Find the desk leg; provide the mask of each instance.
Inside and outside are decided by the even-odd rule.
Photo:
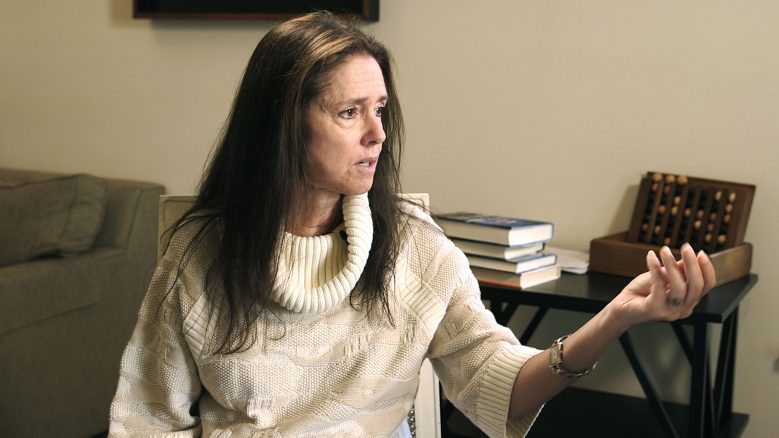
[[[692,363],[692,347],[690,344],[688,337],[679,321],[675,321],[671,323],[672,328],[687,359],[690,364]]]
[[[507,303],[504,309],[503,303],[497,300],[490,300],[490,310],[495,317],[497,322],[503,326],[507,326],[517,309],[519,305],[515,303]],[[548,310],[546,307],[538,307],[533,317],[523,332],[519,339],[521,344],[526,345],[544,318]]]
[[[734,380],[738,314],[738,308],[736,308],[732,314],[723,322],[718,358],[715,383],[714,396],[715,408],[714,412],[715,424],[717,430],[721,430],[732,417],[732,400]]]
[[[490,300],[490,310],[495,317],[497,322],[501,325],[506,326],[515,312],[519,305],[517,303],[509,302],[505,303],[505,309],[503,306],[504,303],[498,300]]]
[[[711,425],[713,412],[710,408],[712,402],[710,393],[709,366],[708,324],[704,321],[698,321],[694,325],[692,358],[691,369],[690,411],[689,436],[702,438],[713,432]]]
[[[527,345],[527,344],[546,314],[548,309],[544,307],[539,307],[534,315],[532,319],[527,326],[519,339],[523,345]]]
[[[657,419],[660,423],[664,436],[678,438],[678,434],[663,404],[638,357],[636,353],[629,332],[624,332],[619,339],[620,343],[640,383],[649,403]]]

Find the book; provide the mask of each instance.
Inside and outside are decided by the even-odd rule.
[[[492,285],[519,289],[523,289],[558,279],[561,275],[561,269],[559,265],[555,264],[519,274],[515,274],[483,268],[473,267],[471,269],[474,275],[481,285]]]
[[[550,222],[509,217],[481,215],[482,214],[460,212],[459,213],[444,214],[436,216],[436,220],[448,236],[463,239],[494,243],[513,247],[533,243],[550,241],[554,236],[555,226]]]
[[[527,245],[517,246],[511,247],[497,244],[467,240],[455,238],[451,238],[452,242],[461,250],[465,253],[480,256],[488,257],[505,260],[511,260],[526,255],[537,253],[543,250],[545,246],[545,242],[538,242]]]
[[[557,256],[551,253],[536,253],[517,258],[512,260],[502,260],[465,254],[471,267],[479,267],[508,272],[516,274],[551,265],[556,264]]]

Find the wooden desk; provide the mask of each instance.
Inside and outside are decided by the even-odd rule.
[[[748,415],[733,413],[732,402],[739,304],[757,281],[757,275],[753,274],[715,288],[701,301],[689,318],[670,324],[691,366],[690,399],[687,405],[664,403],[660,398],[636,353],[629,331],[622,335],[619,341],[647,397],[638,401],[634,398],[570,388],[548,403],[530,436],[543,430],[562,432],[561,427],[574,431],[576,436],[581,436],[587,425],[577,422],[576,417],[582,420],[588,418],[588,424],[601,424],[602,430],[610,430],[612,437],[617,423],[631,424],[646,433],[631,436],[659,436],[647,425],[646,414],[653,414],[657,422],[649,426],[665,437],[680,437],[739,436],[748,422]],[[629,282],[629,278],[597,273],[590,273],[582,275],[563,274],[560,279],[520,291],[503,287],[482,285],[482,298],[490,302],[490,307],[499,323],[506,325],[520,304],[539,308],[519,340],[524,343],[529,340],[549,309],[557,309],[590,313],[597,313]],[[715,377],[710,364],[709,327],[711,323],[722,324]],[[693,326],[692,340],[683,330],[682,325]],[[556,412],[569,414],[564,418],[548,418]],[[572,403],[571,407],[558,409],[563,403]],[[643,418],[633,418],[628,415],[637,415]]]

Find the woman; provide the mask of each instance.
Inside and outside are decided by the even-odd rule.
[[[678,263],[665,247],[660,254],[665,268],[652,251],[647,257],[648,272],[634,279],[601,313],[554,347],[544,351],[522,346],[508,329],[498,326],[480,301],[478,287],[465,258],[422,210],[398,201],[402,120],[388,53],[382,45],[349,24],[321,11],[277,25],[262,39],[251,57],[220,145],[205,176],[195,205],[177,226],[144,300],[136,329],[122,358],[121,377],[111,409],[110,436],[144,435],[189,436],[409,436],[405,418],[413,402],[421,361],[430,358],[450,400],[484,431],[493,436],[522,436],[528,431],[542,404],[592,367],[613,341],[630,326],[651,319],[685,318],[716,281],[709,258],[685,245]],[[551,352],[559,350],[564,343],[564,358],[550,362]]]

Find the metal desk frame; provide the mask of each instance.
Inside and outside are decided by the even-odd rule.
[[[706,437],[723,435],[733,414],[732,408],[739,304],[757,281],[757,275],[751,274],[740,279],[714,288],[701,301],[689,318],[670,324],[691,366],[690,417],[688,434],[681,433],[673,423],[637,354],[629,332],[623,333],[619,341],[637,377],[657,419],[666,437]],[[482,298],[490,301],[490,308],[499,323],[506,325],[520,305],[537,306],[536,313],[520,337],[521,343],[527,343],[550,308],[590,313],[598,313],[631,279],[596,272],[582,275],[565,274],[558,280],[522,290],[482,284]],[[709,336],[708,326],[711,322],[722,324],[716,374],[712,385],[712,370],[710,365]],[[683,329],[684,324],[693,327],[692,340]]]

